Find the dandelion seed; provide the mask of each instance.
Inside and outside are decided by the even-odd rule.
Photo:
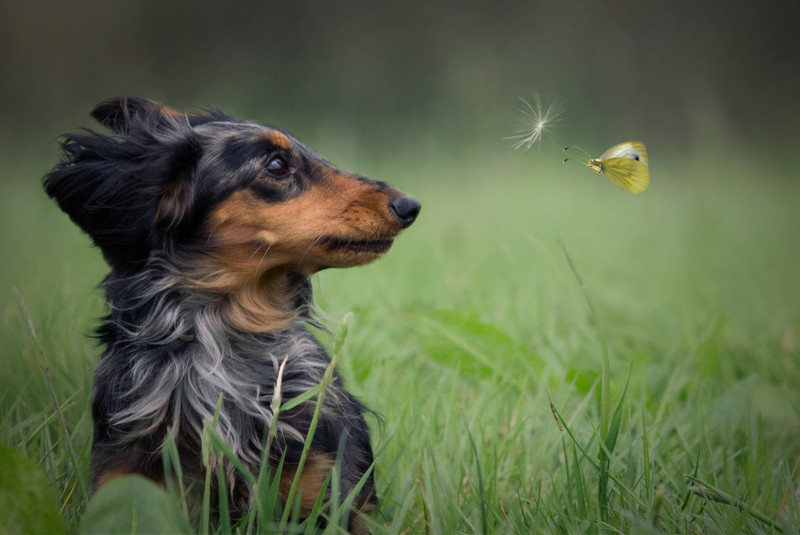
[[[516,134],[505,139],[515,140],[514,149],[521,149],[528,150],[535,144],[540,141],[549,128],[556,126],[560,123],[560,117],[563,112],[561,104],[558,100],[554,100],[546,106],[543,105],[542,100],[538,92],[533,92],[533,105],[522,97],[518,99],[525,105],[519,109],[521,115],[520,120],[520,127]]]

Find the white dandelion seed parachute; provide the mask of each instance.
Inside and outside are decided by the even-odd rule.
[[[519,121],[520,126],[516,134],[505,138],[514,141],[513,149],[521,149],[528,150],[535,144],[540,141],[547,130],[558,125],[563,111],[561,103],[555,99],[545,106],[538,92],[533,92],[533,103],[519,96],[519,100],[524,104],[519,109],[520,117]]]

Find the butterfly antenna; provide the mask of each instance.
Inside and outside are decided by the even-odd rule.
[[[581,147],[577,146],[569,146],[564,148],[562,151],[565,152],[571,149],[577,149],[581,151],[585,154],[587,158],[592,159],[591,155],[585,150]]]
[[[563,164],[570,160],[575,160],[579,162],[583,165],[589,165],[588,163],[578,156],[569,156],[563,160],[562,163]]]

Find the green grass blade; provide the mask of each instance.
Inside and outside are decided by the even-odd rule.
[[[651,477],[650,451],[649,448],[649,439],[646,419],[644,410],[641,414],[643,433],[642,437],[643,449],[643,465],[645,484],[645,490],[646,500],[648,503],[652,503],[653,497],[653,485]]]
[[[462,417],[475,461],[478,480],[481,526],[482,530],[481,533],[488,535],[488,522],[486,510],[486,498],[483,479],[482,475],[480,458],[477,447],[462,409]]]
[[[286,498],[286,505],[281,520],[281,525],[285,525],[288,523],[292,505],[299,487],[301,474],[309,453],[313,437],[317,427],[325,395],[325,391],[335,377],[333,375],[338,359],[339,352],[343,346],[345,338],[347,333],[348,325],[352,318],[352,312],[343,318],[341,327],[334,343],[334,347],[333,356],[330,364],[325,371],[320,384],[320,390],[304,444],[292,484]]]
[[[692,493],[705,499],[726,505],[732,505],[746,512],[754,518],[759,521],[780,533],[784,532],[782,526],[765,514],[742,501],[734,497],[717,487],[695,477],[690,475],[686,475],[687,479],[701,486],[700,488],[690,487]]]
[[[630,365],[625,385],[621,394],[609,426],[604,442],[606,450],[606,455],[610,456],[614,451],[619,433],[623,411],[624,403],[632,372],[632,364]]]
[[[598,315],[590,297],[588,290],[573,261],[563,241],[559,241],[561,247],[570,268],[574,276],[578,283],[589,311],[592,324],[595,328],[602,348],[602,372],[600,400],[601,432],[601,436],[604,440],[608,432],[609,412],[608,405],[609,401],[609,384],[610,360],[608,346],[605,338],[600,327]]]
[[[186,501],[186,490],[184,486],[183,475],[179,454],[172,429],[168,428],[165,440],[162,446],[162,462],[164,467],[165,485],[169,492],[180,497],[180,502],[185,519],[189,518],[188,507]]]
[[[226,478],[226,471],[223,466],[218,466],[216,471],[218,488],[218,505],[219,513],[218,523],[221,535],[230,535],[231,531],[230,526],[229,497]]]

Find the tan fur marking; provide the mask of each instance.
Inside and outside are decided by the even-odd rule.
[[[105,472],[98,480],[96,485],[95,490],[99,490],[100,488],[114,480],[124,476],[131,475],[131,472]]]
[[[283,329],[295,316],[296,312],[288,310],[288,303],[294,297],[293,286],[288,279],[286,270],[274,270],[254,279],[243,273],[236,273],[220,267],[209,266],[209,269],[201,271],[194,275],[188,274],[185,279],[188,286],[196,287],[218,294],[220,309],[227,324],[242,331],[254,333],[274,332]]]
[[[267,136],[270,141],[275,145],[285,149],[288,149],[292,147],[291,142],[287,136],[281,132],[277,131],[271,131]]]
[[[377,510],[376,506],[368,501],[371,496],[363,496],[356,498],[353,504],[353,512],[351,512],[350,523],[350,533],[353,535],[367,535],[370,533],[368,525],[366,521],[361,515],[365,515],[368,516]]]
[[[273,332],[283,328],[294,318],[294,313],[286,310],[288,301],[293,297],[285,277],[274,277],[283,280],[271,281],[272,277],[266,277],[253,284],[248,285],[231,294],[228,300],[227,318],[230,323],[245,332]]]
[[[351,515],[351,520],[350,531],[351,535],[368,535],[370,532],[365,520],[354,511]],[[367,507],[357,509],[363,514],[368,515],[375,511],[377,509],[371,504]]]
[[[177,120],[185,119],[186,114],[163,105],[160,105],[160,113],[163,115],[171,118]]]
[[[300,475],[300,481],[295,498],[300,500],[300,511],[302,516],[308,516],[312,509],[334,464],[334,459],[332,455],[310,453]],[[282,500],[286,501],[297,472],[296,468],[284,466],[282,471],[279,489]],[[326,499],[329,493],[326,491]]]
[[[156,222],[160,222],[171,223],[175,220],[179,219],[186,209],[186,204],[191,195],[191,186],[186,182],[182,181],[178,181],[169,185],[163,193],[158,205],[156,216]]]
[[[155,479],[139,472],[134,470],[123,470],[121,471],[108,471],[102,474],[98,479],[92,490],[94,492],[95,492],[105,485],[121,477],[136,475],[146,477],[157,484],[163,486],[163,478]]]

